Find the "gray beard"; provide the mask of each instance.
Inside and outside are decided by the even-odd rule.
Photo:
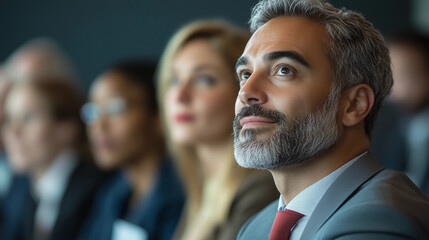
[[[246,168],[263,169],[276,169],[288,166],[299,164],[317,155],[323,151],[328,149],[336,142],[338,134],[338,128],[336,118],[338,107],[338,97],[331,93],[327,100],[315,112],[311,112],[302,117],[286,123],[286,116],[280,112],[264,109],[257,105],[253,105],[243,108],[234,120],[234,153],[237,163],[241,166]],[[259,116],[277,121],[278,128],[274,134],[270,137],[258,140],[258,134],[263,133],[267,129],[246,129],[242,130],[239,121],[246,116]]]

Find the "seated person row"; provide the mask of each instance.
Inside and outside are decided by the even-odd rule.
[[[178,167],[185,186],[187,202],[185,211],[181,213],[184,198],[179,180],[176,176],[174,168],[166,155],[163,142],[163,131],[160,125],[152,81],[153,67],[139,61],[122,62],[107,69],[97,78],[90,91],[90,101],[81,110],[82,116],[87,124],[92,148],[97,165],[104,170],[117,171],[106,184],[96,183],[103,188],[98,194],[89,219],[80,219],[79,229],[85,223],[83,231],[74,228],[74,234],[66,235],[73,240],[80,231],[79,239],[120,239],[132,235],[150,239],[170,239],[181,214],[180,226],[174,236],[178,239],[234,239],[244,222],[278,196],[271,178],[266,173],[257,173],[238,167],[234,161],[232,149],[232,131],[233,107],[238,85],[233,74],[234,64],[249,37],[248,33],[224,23],[214,22],[199,22],[184,27],[174,36],[166,50],[160,68],[160,97],[162,104],[162,115],[167,127],[167,134],[175,162]],[[57,235],[30,225],[27,230],[16,233],[46,239],[59,239]],[[46,131],[62,132],[63,136],[70,136],[69,132],[50,129],[48,124]],[[59,97],[63,92],[61,88],[49,89]],[[31,222],[33,210],[26,211],[31,214],[25,222]],[[78,216],[83,211],[77,210],[72,213]],[[55,144],[59,139],[50,138]],[[32,199],[28,191],[26,198]],[[31,99],[28,103],[38,103]],[[78,141],[82,146],[86,141]],[[11,216],[16,211],[11,208]],[[91,189],[92,195],[97,189]],[[84,213],[86,218],[89,209]],[[35,203],[27,205],[35,207]]]
[[[73,70],[73,67],[70,60],[65,53],[57,43],[51,39],[47,38],[36,38],[25,43],[12,53],[0,67],[0,119],[3,119],[4,102],[12,82],[24,79],[30,80],[43,78],[58,79],[68,79],[74,82],[76,75]],[[0,201],[8,192],[10,186],[15,180],[13,173],[9,165],[3,144],[0,141]],[[17,186],[13,187],[16,191]]]
[[[277,197],[272,180],[265,174],[252,175],[250,171],[238,167],[234,162],[232,150],[232,135],[233,103],[238,87],[232,72],[236,58],[244,47],[249,35],[243,31],[234,32],[235,28],[223,23],[211,22],[198,22],[185,27],[176,34],[169,46],[181,43],[174,49],[168,46],[160,68],[162,113],[167,126],[167,134],[174,158],[186,187],[187,203],[181,218],[181,223],[174,237],[178,239],[235,239],[239,229],[247,219]],[[87,123],[93,151],[98,165],[104,169],[122,169],[119,173],[98,197],[97,206],[90,223],[84,232],[82,239],[101,238],[105,239],[118,238],[132,233],[150,239],[170,239],[181,211],[181,188],[168,159],[164,159],[164,149],[162,133],[157,110],[152,79],[152,70],[143,63],[134,61],[121,63],[110,67],[97,78],[90,91],[90,98],[92,102],[85,105],[82,112]],[[232,50],[227,61],[219,57]],[[215,41],[219,49],[213,47]],[[241,43],[239,48],[233,44]],[[184,150],[191,151],[182,155]],[[172,70],[169,64],[173,60]],[[169,75],[174,71],[175,76]],[[220,55],[217,51],[224,51]],[[186,98],[184,103],[182,97]]]

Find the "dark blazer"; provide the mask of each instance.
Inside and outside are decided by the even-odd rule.
[[[144,229],[148,234],[148,239],[159,240],[157,239],[170,240],[178,222],[184,203],[184,194],[178,177],[171,161],[165,159],[159,171],[155,185],[151,193],[147,196],[135,210],[132,215],[128,215],[126,220]],[[132,191],[130,186],[123,173],[118,173],[107,184],[97,198],[96,208],[92,212],[90,220],[86,225],[84,230],[78,239],[87,240],[108,240],[112,238],[112,230],[115,220],[123,218],[127,214],[125,209],[128,204]]]
[[[106,178],[107,174],[100,171],[93,166],[81,161],[74,170],[70,178],[64,195],[61,200],[59,213],[50,236],[50,240],[71,240],[76,238],[88,216],[94,200],[95,194],[98,188]],[[4,202],[3,209],[3,223],[1,233],[1,240],[28,240],[33,239],[33,229],[34,215],[36,208],[36,204],[31,195],[30,186],[28,179],[18,177],[14,182],[9,194]]]
[[[424,179],[425,179],[422,186],[420,187],[421,189],[426,195],[427,196],[429,197],[429,165],[426,171],[426,175]],[[429,159],[428,160],[429,162]]]
[[[366,154],[342,173],[323,196],[310,217],[301,237],[302,240],[315,239],[378,239],[429,239],[429,200],[404,174],[391,170],[386,170],[377,163],[370,154]],[[247,223],[240,232],[237,239],[268,239],[269,235],[277,210],[278,202],[275,201]]]
[[[27,200],[32,198],[30,191],[30,183],[28,178],[24,176],[13,176],[12,182],[9,191],[1,203],[0,209],[1,213],[0,232],[0,239],[9,240],[14,239],[22,225],[20,223],[22,220],[22,214],[26,211],[23,209],[31,207],[27,203]],[[34,212],[35,208],[35,204],[32,202],[31,204],[32,212]]]
[[[261,171],[257,170],[245,180],[238,190],[233,200],[229,211],[227,220],[221,225],[217,226],[207,240],[234,240],[242,226],[253,216],[268,205],[274,200],[279,198],[279,194],[275,186],[272,176],[269,172]]]

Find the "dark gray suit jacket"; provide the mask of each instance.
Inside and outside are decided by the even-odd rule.
[[[311,215],[302,235],[301,240],[316,239],[369,239],[429,239],[429,199],[403,174],[395,171],[383,169],[373,158],[370,154],[366,154],[347,169],[337,179],[327,190]],[[241,230],[237,238],[241,240],[250,240],[255,239],[259,240],[268,239],[272,224],[276,214],[278,203],[277,201],[270,205],[246,223]]]

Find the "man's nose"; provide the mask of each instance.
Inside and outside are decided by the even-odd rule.
[[[264,90],[265,79],[261,76],[257,74],[254,73],[245,83],[241,88],[238,95],[240,100],[243,105],[259,105],[264,104],[267,100],[267,96]]]

